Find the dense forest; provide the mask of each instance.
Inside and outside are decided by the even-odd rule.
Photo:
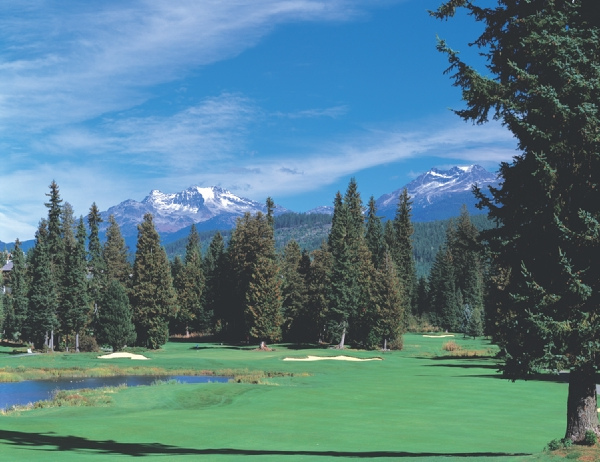
[[[50,184],[48,217],[40,221],[34,247],[25,254],[17,240],[10,256],[13,265],[4,282],[9,291],[2,297],[1,317],[5,339],[26,341],[38,349],[81,350],[103,345],[117,350],[129,344],[158,349],[171,335],[210,334],[227,341],[289,342],[335,344],[342,349],[346,342],[361,348],[400,348],[403,333],[409,326],[428,325],[477,335],[483,331],[483,265],[476,247],[478,231],[466,212],[455,222],[439,223],[432,227],[418,226],[435,239],[431,283],[419,276],[414,255],[426,254],[415,248],[414,230],[410,198],[405,190],[400,198],[396,218],[383,223],[378,215],[373,197],[365,207],[353,179],[344,196],[337,193],[333,215],[285,214],[275,218],[273,200],[267,199],[267,214],[244,215],[230,232],[199,233],[192,225],[188,238],[167,247],[172,258],[161,244],[150,213],[138,227],[138,238],[133,262],[117,223],[111,215],[105,242],[100,242],[98,229],[102,219],[94,203],[86,218],[75,219],[71,205],[62,201],[57,183]],[[464,319],[478,319],[478,328],[471,328]],[[473,260],[463,261],[471,251]],[[466,269],[477,269],[471,276]]]

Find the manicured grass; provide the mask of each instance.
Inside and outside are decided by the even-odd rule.
[[[0,368],[46,368],[51,371],[123,368],[154,368],[167,371],[189,370],[282,372],[289,375],[259,378],[262,384],[241,383],[184,385],[168,383],[149,387],[125,388],[112,395],[112,403],[105,407],[69,407],[38,409],[0,417],[0,460],[104,460],[136,456],[175,457],[179,460],[238,460],[244,457],[272,461],[379,460],[417,459],[438,461],[464,457],[470,460],[543,460],[551,457],[540,452],[549,441],[564,434],[567,385],[553,379],[511,383],[498,377],[495,360],[488,356],[495,349],[484,340],[454,338],[464,356],[477,351],[477,357],[452,356],[441,347],[449,338],[429,338],[409,333],[403,351],[385,353],[347,350],[344,354],[360,357],[384,357],[383,361],[356,362],[336,361],[294,362],[282,358],[342,354],[337,350],[295,349],[277,345],[271,353],[211,344],[169,343],[160,351],[143,353],[152,359],[138,363],[127,359],[102,360],[91,354],[61,354],[14,357],[0,354]]]

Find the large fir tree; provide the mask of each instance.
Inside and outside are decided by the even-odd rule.
[[[153,349],[159,348],[167,342],[169,333],[168,329],[169,319],[176,314],[176,296],[173,285],[169,263],[164,249],[160,244],[160,237],[155,228],[152,215],[148,213],[144,217],[143,221],[138,227],[138,234],[137,247],[133,269],[132,286],[130,296],[138,345]]]
[[[98,303],[99,306],[98,313],[97,339],[100,344],[111,346],[114,352],[121,350],[125,345],[133,345],[136,339],[136,334],[135,327],[132,320],[132,313],[125,287],[116,279],[112,279],[108,284],[107,288],[101,293]]]
[[[47,220],[42,220],[38,228],[34,247],[30,250],[29,269],[31,276],[31,282],[29,286],[29,305],[26,319],[23,326],[23,337],[28,341],[34,344],[35,348],[41,349],[45,346],[52,349],[54,345],[50,342],[51,334],[58,325],[57,313],[58,305],[57,285],[52,273],[52,264],[47,241],[48,237]]]
[[[110,215],[108,220],[109,224],[106,234],[106,240],[103,247],[102,252],[106,274],[106,279],[108,282],[113,279],[117,280],[126,288],[131,287],[131,280],[132,268],[129,262],[129,251],[126,245],[118,224],[113,215]]]
[[[226,290],[228,282],[227,277],[227,255],[225,251],[225,246],[223,238],[219,231],[212,238],[203,261],[203,270],[205,277],[205,289],[203,295],[203,304],[205,312],[213,321],[213,326],[216,332],[220,334],[226,316],[224,307],[228,306],[227,299],[228,294]]]
[[[281,289],[282,297],[282,307],[284,319],[284,340],[293,342],[310,341],[306,335],[309,330],[308,325],[309,321],[307,310],[306,283],[305,276],[302,272],[301,268],[302,260],[302,253],[298,244],[295,240],[291,240],[286,245],[281,256],[281,269],[282,285]]]
[[[521,153],[500,168],[501,186],[490,191],[491,200],[479,193],[483,204],[499,225],[485,236],[493,253],[498,284],[491,298],[497,311],[496,336],[504,352],[503,372],[507,378],[518,379],[545,368],[570,371],[566,438],[581,442],[588,431],[599,433],[596,392],[596,374],[600,364],[600,273],[597,262],[600,258],[600,111],[600,18],[597,0],[550,1],[546,0],[500,1],[493,5],[473,0],[445,1],[433,15],[446,20],[462,7],[484,26],[482,34],[473,43],[488,61],[485,75],[467,64],[442,40],[438,48],[448,55],[455,85],[461,87],[467,108],[456,111],[462,119],[483,123],[492,117],[501,121],[516,137]]]
[[[106,287],[106,265],[102,253],[102,245],[99,236],[99,227],[103,220],[95,201],[90,208],[87,218],[89,230],[88,250],[89,270],[90,275],[89,286],[89,296],[95,312],[97,311],[97,302],[100,297],[101,293]]]
[[[12,257],[13,267],[10,276],[10,292],[5,300],[5,305],[6,317],[4,327],[6,336],[14,340],[21,338],[28,313],[28,306],[29,302],[28,297],[28,277],[25,259],[25,255],[22,249],[19,239],[17,239],[12,253]]]

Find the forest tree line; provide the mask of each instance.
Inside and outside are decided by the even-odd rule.
[[[336,194],[329,233],[318,249],[303,250],[295,240],[290,240],[280,251],[276,251],[274,202],[267,199],[267,213],[247,214],[238,219],[227,243],[220,232],[213,235],[204,253],[196,227],[192,226],[183,255],[169,261],[150,213],[139,226],[136,250],[132,265],[127,247],[114,217],[110,216],[104,243],[98,238],[102,217],[93,203],[86,218],[74,219],[72,207],[61,200],[58,185],[52,181],[47,203],[48,217],[40,221],[33,248],[25,255],[18,239],[10,256],[14,265],[4,282],[9,289],[3,298],[1,314],[4,338],[33,344],[37,349],[77,351],[103,345],[118,350],[127,345],[158,348],[172,335],[209,334],[228,342],[284,342],[334,344],[342,348],[347,341],[357,348],[402,348],[402,333],[409,327],[429,326],[476,335],[484,333],[483,292],[485,271],[477,231],[465,209],[456,223],[448,227],[445,245],[438,251],[429,281],[423,277],[417,280],[412,238],[411,202],[406,189],[400,197],[396,217],[384,224],[378,216],[373,196],[364,206],[355,179],[351,180],[345,195]]]

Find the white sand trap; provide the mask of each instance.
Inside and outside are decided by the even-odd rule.
[[[440,338],[449,337],[453,337],[456,335],[452,334],[444,334],[442,335],[423,335],[423,337],[432,338]]]
[[[134,360],[148,360],[149,358],[139,354],[135,354],[123,352],[116,352],[118,353],[113,353],[101,356],[98,356],[99,359],[103,359],[124,358],[128,358]]]
[[[370,358],[359,358],[347,356],[339,355],[341,356],[312,356],[310,355],[305,358],[293,358],[287,357],[282,360],[287,361],[308,361],[331,360],[354,361],[366,361],[381,360],[383,359],[378,357]]]

